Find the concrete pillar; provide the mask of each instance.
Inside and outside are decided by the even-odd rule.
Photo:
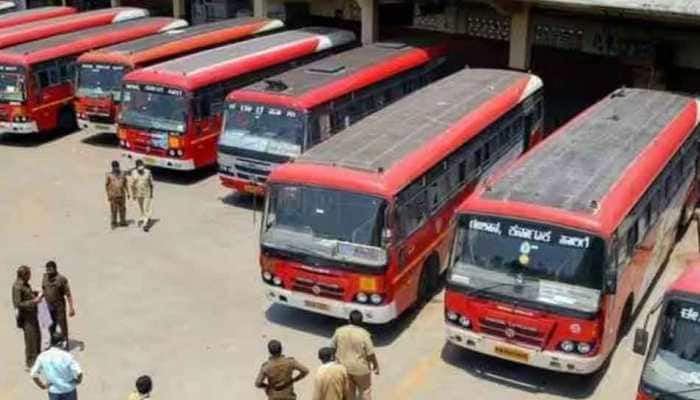
[[[110,3],[111,3],[111,7],[120,7],[121,5],[121,0],[111,0]]]
[[[531,19],[530,7],[526,5],[511,13],[510,45],[509,62],[509,67],[513,69],[526,70],[530,69],[531,53],[531,47],[532,41],[530,25]]]
[[[255,17],[267,17],[268,13],[267,0],[254,0],[253,3],[253,12]]]
[[[173,16],[176,18],[182,18],[186,15],[185,4],[185,0],[173,0]]]
[[[357,0],[357,1],[361,8],[361,29],[362,27],[361,38],[363,44],[370,44],[376,42],[378,39],[378,27],[379,23],[378,16],[378,0]]]

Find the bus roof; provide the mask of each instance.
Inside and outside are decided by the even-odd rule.
[[[131,72],[125,77],[125,81],[147,83],[179,88],[187,90],[194,90],[219,81],[223,77],[234,76],[280,63],[276,56],[280,54],[287,56],[284,61],[302,55],[310,54],[354,41],[356,36],[350,31],[328,28],[313,27],[287,31],[228,45],[186,56]]]
[[[698,106],[696,100],[672,93],[641,89],[620,89],[593,106],[560,129],[528,154],[500,173],[475,192],[459,209],[463,212],[506,213],[510,216],[532,219],[586,230],[606,236],[610,236],[698,124]]]
[[[453,152],[523,100],[542,87],[542,81],[534,75],[512,71],[489,69],[464,69],[415,92],[380,111],[369,116],[303,154],[293,163],[285,164],[273,170],[269,180],[303,183],[369,193],[387,197],[395,195],[405,186],[438,163],[445,155]]]
[[[95,63],[127,65],[133,67],[138,65],[155,61],[231,42],[266,31],[280,28],[284,26],[283,22],[277,19],[244,17],[224,20],[219,22],[200,25],[180,30],[174,30],[111,46],[87,53],[81,56],[78,61],[82,63]]]
[[[9,13],[0,15],[0,29],[8,27],[16,27],[19,25],[42,20],[74,14],[78,11],[72,7],[49,6],[51,7],[43,7],[25,10],[14,11]]]
[[[669,289],[669,292],[674,292],[685,293],[695,295],[700,295],[700,262],[696,262],[689,265],[685,271],[672,283]]]
[[[104,9],[91,11],[33,22],[17,26],[8,27],[0,30],[0,48],[5,48],[16,45],[68,33],[76,33],[81,30],[107,25],[143,17],[148,16],[148,11],[137,8],[116,8],[112,9]]]
[[[0,64],[27,65],[38,63],[58,57],[74,54],[79,54],[83,52],[104,46],[153,34],[183,27],[188,24],[183,20],[163,17],[148,17],[109,25],[61,35],[0,50]]]
[[[357,89],[388,78],[398,73],[426,63],[435,58],[447,53],[447,46],[434,40],[406,39],[389,43],[378,43],[367,45],[325,58],[278,75],[265,81],[259,81],[232,93],[227,97],[231,101],[249,101],[295,108],[311,108]],[[286,86],[281,90],[275,90],[274,85],[268,85],[270,81],[280,82]]]

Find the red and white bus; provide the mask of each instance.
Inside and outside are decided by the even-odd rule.
[[[263,194],[265,181],[273,167],[291,159],[368,115],[387,106],[402,97],[455,70],[456,62],[448,62],[448,47],[446,43],[422,40],[416,41],[407,40],[368,45],[325,58],[233,92],[228,96],[222,134],[219,139],[218,160],[220,178],[224,186],[246,193]]]
[[[141,159],[148,165],[180,170],[192,170],[216,163],[217,143],[221,128],[225,97],[230,91],[319,58],[333,51],[339,51],[356,40],[352,32],[330,28],[303,28],[269,35],[183,57],[132,72],[125,77],[122,107],[119,119],[119,129],[118,134],[124,157],[131,159]]]
[[[71,130],[76,126],[73,104],[75,74],[74,69],[76,59],[84,52],[105,46],[173,29],[182,28],[188,24],[183,20],[170,18],[143,18],[61,35],[0,50],[0,132],[28,134],[51,131],[56,128]]]
[[[651,315],[661,310],[659,315],[649,351],[643,370],[638,391],[637,400],[658,400],[667,399],[700,400],[700,263],[695,262],[666,290],[662,299],[655,305],[647,316],[644,327],[636,331],[634,346],[634,351],[643,356],[647,351],[649,334],[646,329]]]
[[[68,33],[74,33],[77,31],[131,20],[148,16],[148,11],[143,9],[135,8],[113,8],[85,12],[51,19],[38,21],[17,26],[10,26],[0,30],[0,48],[4,48],[47,38]]]
[[[174,30],[105,48],[84,54],[78,59],[75,107],[80,128],[116,133],[116,117],[121,94],[123,76],[135,69],[218,46],[238,41],[265,32],[284,27],[283,21],[275,19],[246,17],[226,20],[214,23],[200,25],[181,30]]]
[[[449,342],[473,351],[541,368],[575,374],[589,374],[601,368],[629,328],[636,310],[674,246],[679,225],[686,222],[694,206],[699,110],[695,99],[669,93],[638,89],[620,89],[593,106],[563,127],[511,166],[496,174],[493,179],[478,187],[457,211],[457,232],[452,251],[445,303],[446,329]]]
[[[453,229],[450,221],[456,207],[471,191],[474,185],[494,168],[516,158],[528,148],[530,140],[538,136],[542,126],[541,80],[533,75],[512,71],[477,69],[464,69],[413,93],[357,123],[298,157],[294,162],[281,165],[273,170],[269,178],[261,236],[260,265],[266,296],[271,302],[345,319],[354,310],[361,312],[365,322],[379,324],[391,321],[411,306],[428,300],[436,291],[447,260]]]
[[[78,11],[72,7],[48,6],[50,7],[44,7],[25,10],[15,11],[0,15],[0,29],[11,27],[18,27],[23,24],[43,20],[74,14]]]

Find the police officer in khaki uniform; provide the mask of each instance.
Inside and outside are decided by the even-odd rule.
[[[17,278],[12,288],[12,301],[17,313],[17,326],[24,331],[25,353],[25,362],[26,370],[30,369],[40,352],[41,340],[41,334],[38,320],[37,305],[42,299],[43,295],[33,291],[29,283],[31,276],[31,269],[27,266],[22,265],[17,270]]]
[[[61,329],[62,336],[65,340],[63,345],[64,349],[68,350],[69,346],[68,325],[66,311],[66,302],[68,305],[68,315],[72,318],[75,314],[75,309],[68,279],[57,272],[57,264],[53,261],[46,262],[46,272],[43,278],[42,285],[43,293],[53,322],[49,329],[52,336],[57,326]]]
[[[140,217],[138,223],[147,233],[150,228],[150,221],[152,210],[152,201],[154,188],[152,174],[145,166],[142,160],[138,159],[135,164],[136,166],[135,170],[131,172],[131,178],[132,182],[130,188],[130,192],[132,197],[137,203],[140,210]]]
[[[114,229],[118,226],[127,226],[126,217],[126,200],[128,196],[128,185],[126,175],[121,171],[119,161],[111,161],[111,171],[106,176],[106,192],[110,206],[111,220],[111,228]]]
[[[377,376],[379,373],[379,365],[375,354],[371,337],[368,331],[361,327],[363,318],[361,313],[356,310],[350,313],[349,320],[349,324],[337,329],[332,339],[333,346],[336,350],[336,358],[347,370],[349,376],[350,386],[350,391],[353,397],[362,400],[371,400],[371,374],[372,370]]]
[[[319,350],[318,356],[322,364],[317,371],[314,381],[312,400],[351,400],[349,377],[346,368],[335,360],[335,349],[328,347],[324,347]]]
[[[296,396],[293,385],[308,375],[309,370],[304,366],[291,357],[286,357],[282,355],[282,346],[280,342],[276,340],[271,340],[268,344],[270,358],[261,366],[260,371],[255,381],[255,386],[265,390],[268,400],[295,400]],[[296,370],[297,374],[293,374]]]

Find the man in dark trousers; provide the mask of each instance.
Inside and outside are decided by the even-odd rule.
[[[68,316],[73,317],[75,314],[74,304],[68,279],[64,276],[58,273],[56,261],[50,261],[46,263],[46,272],[43,278],[42,285],[43,292],[53,322],[49,329],[52,336],[55,332],[58,326],[65,340],[63,346],[66,351],[69,347],[68,325],[66,311],[66,302],[68,306]]]
[[[255,382],[255,386],[265,390],[268,400],[296,400],[296,396],[293,385],[308,375],[309,371],[306,367],[302,365],[293,358],[283,356],[281,343],[276,340],[272,340],[268,343],[269,359],[261,367]],[[293,374],[296,370],[297,374]]]
[[[17,277],[12,289],[12,296],[13,306],[16,308],[17,326],[24,331],[25,353],[25,365],[27,371],[33,365],[40,351],[41,341],[40,329],[38,319],[37,305],[42,299],[43,295],[33,291],[29,283],[31,276],[31,269],[27,266],[22,265],[17,270]]]
[[[126,217],[126,200],[128,196],[128,184],[126,175],[121,171],[119,161],[112,161],[111,166],[111,171],[106,176],[106,181],[105,185],[108,201],[110,205],[111,223],[111,228],[114,229],[118,226],[127,226]]]

